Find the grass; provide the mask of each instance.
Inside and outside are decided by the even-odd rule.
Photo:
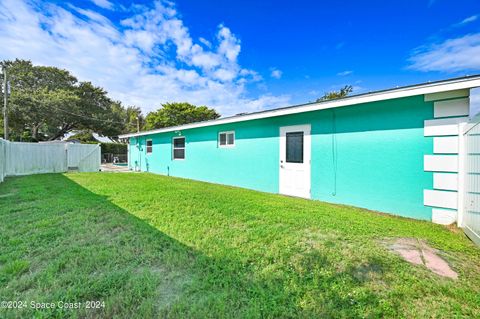
[[[0,187],[0,300],[18,300],[44,302],[101,300],[106,307],[98,309],[0,309],[0,318],[19,317],[57,318],[70,317],[86,318],[211,317],[396,317],[480,317],[480,251],[459,231],[425,222],[389,216],[351,207],[285,197],[242,189],[148,174],[79,173],[75,174],[47,174],[7,179]],[[439,250],[459,276],[458,280],[447,279],[434,274],[423,267],[409,264],[387,249],[383,243],[399,237],[411,237],[424,240]]]

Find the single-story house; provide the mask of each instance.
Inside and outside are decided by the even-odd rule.
[[[448,224],[456,221],[458,202],[458,179],[461,124],[467,122],[470,114],[470,88],[480,87],[480,76],[477,75],[378,91],[339,99],[293,106],[223,118],[214,120],[123,135],[119,138],[129,138],[128,160],[130,169],[247,188],[262,191],[350,205],[403,216]]]

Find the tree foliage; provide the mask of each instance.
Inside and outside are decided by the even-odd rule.
[[[216,119],[221,116],[213,109],[203,106],[197,106],[184,102],[182,103],[164,103],[161,108],[154,112],[150,112],[146,117],[145,129],[156,129],[166,127],[186,124],[196,122]]]
[[[30,60],[1,61],[7,68],[11,91],[9,98],[9,128],[11,140],[36,141],[55,140],[72,131],[77,131],[85,133],[81,138],[89,140],[92,131],[105,136],[116,136],[120,134],[137,131],[137,121],[140,129],[152,129],[214,119],[220,116],[216,111],[205,106],[197,106],[187,103],[166,103],[158,110],[150,113],[145,117],[139,107],[133,106],[124,107],[120,102],[112,100],[104,89],[96,86],[89,82],[80,82],[67,70],[46,66],[34,66]],[[3,76],[0,82],[2,86]]]
[[[126,126],[125,129],[128,132],[136,132],[137,130],[137,119],[138,117],[139,128],[142,129],[145,123],[145,118],[140,108],[134,106],[130,106],[125,109]]]
[[[7,68],[11,91],[9,98],[9,126],[11,139],[36,141],[57,139],[73,130],[92,130],[104,135],[117,135],[127,131],[127,111],[119,102],[113,101],[107,96],[107,92],[89,82],[80,82],[67,71],[55,67],[35,66],[29,61],[21,60],[3,61]]]
[[[353,90],[353,88],[351,85],[347,85],[337,91],[332,91],[325,93],[322,97],[317,99],[316,102],[320,102],[328,100],[331,100],[341,98],[348,96]]]

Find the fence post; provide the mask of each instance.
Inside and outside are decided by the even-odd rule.
[[[7,162],[8,158],[7,159],[8,152],[8,141],[3,140],[3,154],[4,158],[3,165],[3,174],[2,181],[8,174],[8,164]]]
[[[68,147],[69,143],[67,141],[65,144],[65,172],[68,172]]]
[[[457,196],[458,200],[457,209],[457,227],[463,227],[464,222],[465,201],[466,177],[466,170],[465,168],[467,153],[465,137],[464,133],[467,126],[467,122],[462,122],[464,123],[459,123],[459,130],[458,139],[459,137],[458,146],[458,185]]]

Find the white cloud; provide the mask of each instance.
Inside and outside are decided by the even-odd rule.
[[[255,110],[270,109],[282,106],[287,106],[287,104],[290,99],[291,98],[287,95],[276,96],[270,95],[264,95],[257,99],[253,100],[245,101],[246,105],[245,105],[247,110],[251,110],[253,111]],[[269,105],[266,108],[265,105]]]
[[[353,71],[349,70],[345,70],[347,71],[343,71],[336,74],[339,76],[347,76],[353,74]]]
[[[246,85],[263,80],[257,72],[243,67],[237,61],[242,47],[240,41],[226,25],[219,25],[216,35],[212,42],[206,40],[195,43],[172,3],[156,1],[152,6],[135,5],[133,11],[126,11],[127,17],[118,24],[97,12],[71,6],[62,7],[54,4],[31,5],[28,0],[0,0],[0,41],[2,45],[0,59],[30,59],[35,64],[55,66],[68,69],[81,80],[87,80],[105,88],[113,98],[121,101],[128,105],[138,105],[145,111],[155,110],[162,102],[177,101],[187,101],[195,104],[212,106],[224,115],[254,111],[288,105],[290,96],[274,96],[267,94],[251,98]]]
[[[271,74],[270,74],[272,78],[279,79],[281,78],[283,73],[282,71],[275,68],[272,68],[271,70]]]
[[[199,39],[199,43],[200,42],[206,46],[206,47],[211,48],[212,46],[211,42],[202,37],[200,37]]]
[[[220,44],[218,51],[220,54],[224,54],[227,59],[232,62],[235,62],[240,52],[240,42],[231,32],[227,27],[221,25],[219,26],[218,37]]]
[[[479,15],[473,15],[471,16],[470,16],[457,23],[452,24],[451,26],[445,29],[446,30],[451,30],[457,28],[459,28],[476,21],[479,17]]]
[[[474,15],[469,17],[468,17],[463,20],[458,24],[462,25],[466,24],[476,21],[478,19],[478,15]]]
[[[465,71],[480,70],[480,33],[475,33],[452,39],[446,40],[440,43],[429,44],[418,48],[414,51],[410,59],[410,68],[422,71],[435,71],[452,72]]]
[[[106,9],[113,9],[114,5],[110,1],[106,0],[91,0],[93,3],[99,7]]]
[[[245,69],[241,69],[239,74],[244,77],[244,78],[249,79],[254,82],[262,81],[263,79],[261,75],[257,72],[253,70]]]

